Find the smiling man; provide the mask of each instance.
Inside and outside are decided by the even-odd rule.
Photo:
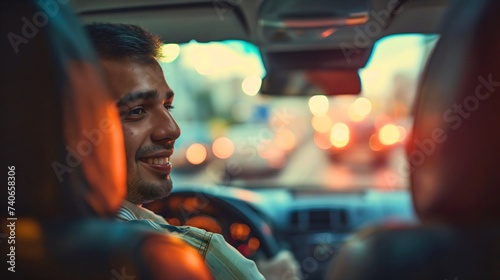
[[[120,115],[124,133],[127,162],[128,190],[127,200],[136,204],[146,203],[167,196],[173,187],[170,177],[172,166],[169,159],[173,152],[174,142],[180,135],[180,130],[177,124],[169,112],[173,107],[174,94],[165,81],[162,70],[156,61],[137,58],[114,59],[103,57],[102,62],[106,77],[113,92]]]
[[[172,168],[169,158],[174,151],[175,140],[180,136],[180,129],[170,113],[174,96],[164,77],[163,71],[157,61],[161,44],[159,38],[136,26],[120,24],[94,23],[85,27],[97,51],[109,86],[118,107],[123,128],[127,165],[127,182],[128,192],[125,203],[118,213],[118,219],[144,224],[166,233],[175,232],[187,243],[195,248],[204,258],[213,275],[218,279],[265,279],[256,268],[255,263],[245,258],[225,241],[222,236],[191,227],[177,227],[170,225],[161,217],[146,209],[142,208],[142,204],[166,197],[173,187],[170,175]]]

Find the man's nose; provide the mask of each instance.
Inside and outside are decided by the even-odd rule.
[[[151,136],[153,141],[157,142],[164,141],[169,141],[176,140],[180,135],[180,129],[172,115],[167,111],[162,111],[156,115],[154,122],[154,130]]]

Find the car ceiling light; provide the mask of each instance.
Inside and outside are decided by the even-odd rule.
[[[259,25],[264,27],[283,28],[314,28],[335,27],[339,27],[360,25],[368,22],[369,17],[368,13],[355,13],[343,18],[335,18],[313,19],[296,19],[274,20],[263,19],[259,20]]]

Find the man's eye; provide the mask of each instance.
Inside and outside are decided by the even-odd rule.
[[[173,106],[169,104],[164,104],[164,105],[168,112],[169,111],[170,111],[174,109],[174,106]]]
[[[137,108],[133,109],[129,111],[128,111],[127,115],[132,116],[139,115],[145,113],[144,109],[142,108]]]

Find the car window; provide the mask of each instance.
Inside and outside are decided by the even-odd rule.
[[[371,188],[381,190],[407,189],[408,183],[404,146],[412,121],[412,106],[420,73],[437,39],[437,35],[410,34],[389,36],[377,42],[367,66],[359,71],[362,83],[362,92],[358,95],[326,96],[319,90],[311,96],[293,97],[271,97],[259,94],[261,83],[266,74],[258,48],[253,44],[242,41],[231,41],[200,43],[193,41],[183,44],[164,44],[162,64],[168,82],[176,94],[173,114],[182,130],[181,137],[177,140],[172,161],[175,166],[173,176],[176,181],[209,184],[228,184],[246,187],[323,188],[342,191],[357,191]]]

